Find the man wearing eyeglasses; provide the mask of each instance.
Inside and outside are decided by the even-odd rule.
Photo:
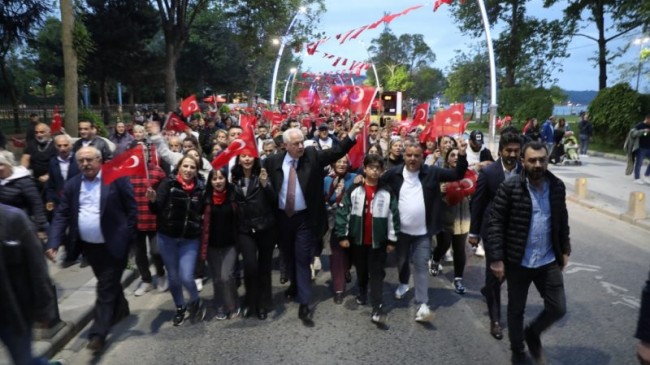
[[[111,326],[129,314],[129,307],[121,286],[121,278],[127,263],[129,249],[136,236],[137,208],[132,185],[127,178],[120,178],[107,185],[102,182],[101,168],[102,164],[101,152],[95,146],[82,147],[76,152],[75,157],[81,173],[66,182],[59,206],[53,219],[46,254],[50,260],[55,261],[57,251],[64,238],[66,229],[69,229],[69,239],[80,245],[83,253],[90,264],[97,279],[97,296],[94,313],[94,321],[89,331],[89,341],[87,348],[95,353],[102,351]]]

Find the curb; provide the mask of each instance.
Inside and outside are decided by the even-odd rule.
[[[625,214],[618,211],[616,211],[611,208],[600,205],[594,202],[579,198],[574,195],[567,195],[566,199],[577,204],[587,208],[592,209],[598,212],[630,224],[650,232],[650,222],[648,219],[644,220],[633,219]]]
[[[55,334],[53,338],[46,340],[34,340],[33,345],[34,357],[42,356],[49,359],[62,350],[66,344],[76,336],[93,318],[94,305],[87,302],[91,296],[94,304],[96,286],[96,279],[94,278],[78,289],[63,301],[59,304],[59,308],[66,307],[63,303],[67,303],[70,308],[63,311],[70,317],[65,322],[65,326]],[[126,269],[123,274],[121,282],[124,289],[128,287],[139,276],[137,270]],[[75,306],[75,302],[82,305]],[[92,291],[87,290],[92,287]]]

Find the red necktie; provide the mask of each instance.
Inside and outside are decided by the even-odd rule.
[[[296,167],[295,169],[296,160],[290,160],[290,168],[287,188],[287,192],[285,206],[285,212],[290,218],[295,212],[295,202],[296,180]]]

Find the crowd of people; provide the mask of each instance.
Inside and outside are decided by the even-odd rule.
[[[498,340],[503,338],[500,285],[508,280],[508,331],[514,363],[525,362],[529,354],[538,363],[545,362],[540,335],[567,312],[562,272],[571,252],[564,183],[546,169],[561,130],[563,139],[569,126],[561,120],[555,125],[538,127],[534,119],[522,133],[510,125],[502,130],[496,154],[487,149],[482,131],[472,131],[466,141],[463,135],[419,139],[418,130],[408,130],[383,122],[367,122],[345,114],[326,116],[320,123],[308,116],[288,119],[277,125],[260,117],[253,134],[257,154],[242,153],[215,169],[211,163],[245,132],[235,115],[199,114],[190,118],[183,133],[165,129],[165,114],[154,113],[136,118],[131,123],[117,122],[108,138],[99,137],[93,121],[79,120],[79,139],[62,133],[52,137],[47,123],[35,123],[19,166],[8,151],[0,151],[0,202],[24,210],[31,217],[30,227],[47,246],[46,256],[66,268],[76,264],[90,265],[97,279],[97,300],[87,348],[101,352],[112,325],[131,313],[119,281],[131,254],[142,278],[133,295],[142,296],[154,290],[171,293],[175,309],[173,326],[203,321],[210,303],[216,320],[256,317],[263,321],[273,309],[272,280],[274,249],[279,248],[280,284],[290,283],[283,296],[298,303],[298,317],[305,326],[313,327],[312,280],[322,268],[320,257],[328,250],[333,304],[342,304],[355,270],[355,302],[372,307],[371,322],[383,326],[388,318],[382,302],[387,256],[395,254],[399,281],[393,296],[402,301],[413,288],[416,322],[427,322],[434,318],[429,296],[429,277],[441,274],[443,260],[453,261],[453,288],[461,296],[466,290],[463,281],[468,242],[475,254],[486,259],[485,284],[481,291],[487,303],[491,335]],[[148,175],[120,178],[107,185],[102,183],[102,164],[140,145],[143,150]],[[532,322],[523,326],[529,284],[534,283],[544,301],[544,308]],[[366,147],[362,163],[354,167],[348,152],[359,143]],[[208,302],[199,294],[208,275],[212,279],[214,298]],[[238,288],[243,280],[244,297],[238,297]],[[580,139],[592,133],[580,127]],[[61,246],[65,247],[62,259],[56,255]]]

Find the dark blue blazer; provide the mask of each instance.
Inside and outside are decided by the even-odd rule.
[[[137,209],[133,188],[129,179],[124,177],[116,180],[109,185],[101,184],[100,213],[100,220],[101,230],[108,250],[113,257],[120,259],[125,258],[128,254],[130,246],[134,241],[136,233]],[[50,232],[48,236],[48,248],[57,248],[61,245],[66,229],[69,228],[69,236],[72,244],[76,244],[79,240],[78,220],[79,206],[79,200],[82,178],[82,174],[78,174],[66,182],[63,193],[50,227]]]
[[[64,186],[66,181],[79,174],[79,169],[73,153],[71,159],[68,173],[66,179],[63,178],[57,156],[50,159],[49,166],[49,172],[48,170],[49,178],[46,187],[46,202],[53,202],[57,207],[60,201],[60,197],[63,193]]]
[[[478,178],[475,192],[472,196],[471,205],[470,234],[478,234],[482,237],[484,244],[487,237],[487,229],[494,198],[498,189],[505,178],[500,157],[495,162],[480,170]],[[521,171],[522,167],[518,162],[515,170],[518,175]]]

